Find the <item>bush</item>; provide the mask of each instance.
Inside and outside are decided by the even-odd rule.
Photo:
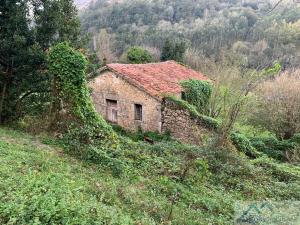
[[[240,133],[235,132],[231,132],[231,136],[230,134],[231,140],[235,146],[239,151],[243,152],[248,156],[252,158],[255,158],[259,156],[260,155],[252,145],[252,144],[248,138],[244,135]]]
[[[191,79],[181,82],[181,85],[185,92],[184,95],[185,100],[196,107],[197,111],[204,114],[208,114],[208,107],[210,99],[212,92],[212,84],[207,81],[203,81]]]
[[[174,60],[178,62],[183,62],[184,52],[185,54],[186,48],[186,43],[183,41],[180,42],[176,41],[172,41],[168,39],[167,39],[164,44],[161,54],[161,61]]]
[[[295,146],[296,144],[293,142],[289,140],[286,140],[280,141],[275,137],[261,137],[257,138],[252,138],[251,140],[252,146],[256,148],[259,151],[264,153],[270,157],[279,160],[283,160],[286,158],[284,157],[285,151],[292,150]]]
[[[140,47],[131,47],[127,52],[127,61],[130,63],[135,64],[150,63],[152,61],[152,57],[150,53],[146,50]]]
[[[94,161],[98,163],[105,164],[111,168],[111,164],[115,164],[115,160],[112,159],[110,163],[108,159],[113,158],[119,148],[119,141],[117,136],[111,127],[96,111],[90,96],[87,84],[85,71],[87,63],[86,59],[82,53],[72,48],[69,44],[64,42],[56,45],[50,50],[48,59],[49,65],[49,73],[54,76],[53,94],[54,102],[52,108],[54,112],[53,120],[56,130],[63,133],[64,137],[68,145],[68,149],[80,156]]]
[[[249,116],[251,124],[274,133],[278,139],[291,139],[296,134],[300,132],[300,103],[299,99],[300,93],[300,70],[296,70],[294,71],[287,71],[278,76],[273,79],[267,81],[258,86],[257,91],[256,106],[252,108],[251,113]],[[272,72],[272,70],[278,70],[278,65],[276,64],[268,72]]]
[[[210,128],[208,129],[213,129],[217,130],[220,126],[220,121],[211,117],[203,115],[197,111],[196,107],[190,104],[186,101],[179,99],[174,96],[169,96],[165,97],[166,102],[167,101],[170,101],[177,105],[179,107],[183,109],[188,111],[192,117],[201,121],[205,127]]]
[[[127,130],[122,127],[118,125],[113,124],[112,126],[114,130],[114,131],[120,135],[127,137],[134,141],[144,141],[146,137],[150,141],[156,142],[165,141],[170,141],[172,140],[171,136],[169,132],[163,133],[161,133],[150,131],[143,132],[142,129],[137,130],[139,131],[134,132]]]

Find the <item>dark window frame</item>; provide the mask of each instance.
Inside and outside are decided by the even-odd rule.
[[[135,103],[134,106],[134,119],[137,121],[142,121],[143,119],[143,105]]]
[[[118,101],[113,99],[106,99],[106,109],[107,107],[106,113],[106,117],[109,122],[113,123],[117,123],[118,121]]]

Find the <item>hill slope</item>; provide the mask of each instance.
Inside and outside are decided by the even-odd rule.
[[[163,142],[150,146],[143,143],[131,144],[137,148],[123,154],[134,166],[126,174],[116,178],[108,171],[98,166],[73,158],[58,148],[44,144],[40,140],[25,134],[5,129],[0,129],[0,224],[118,224],[122,225],[131,224],[166,224],[169,220],[174,224],[233,224],[233,205],[236,200],[261,200],[268,198],[279,200],[300,200],[300,168],[261,159],[256,161],[251,161],[235,156],[227,156],[226,163],[222,157],[214,153],[204,152],[195,147],[182,146],[174,142]],[[178,170],[187,159],[185,152],[201,154],[208,164],[210,173],[205,180],[191,172],[184,181],[176,179]],[[50,139],[44,139],[44,143],[49,142]]]
[[[213,58],[219,61],[225,53],[234,52],[242,65],[253,68],[263,68],[271,65],[273,61],[278,60],[287,67],[298,67],[300,59],[299,52],[300,45],[299,41],[300,29],[300,5],[291,0],[284,1],[273,9],[277,2],[273,0],[264,1],[260,0],[240,0],[230,1],[216,0],[212,1],[200,0],[178,0],[174,1],[166,0],[159,1],[147,0],[128,0],[117,4],[107,0],[98,0],[81,14],[81,20],[83,33],[90,32],[95,38],[94,45],[101,29],[106,29],[110,35],[110,45],[114,44],[113,51],[120,54],[129,47],[135,45],[145,46],[154,52],[160,51],[166,38],[185,41],[189,49],[189,60],[185,60],[187,64],[192,64],[192,60],[201,61],[201,56]]]
[[[88,7],[88,5],[94,0],[75,0],[74,2],[78,9],[82,9]]]

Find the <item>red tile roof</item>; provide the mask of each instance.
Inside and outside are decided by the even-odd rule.
[[[166,62],[143,64],[108,64],[107,68],[121,76],[129,82],[138,87],[142,89],[153,97],[160,98],[164,95],[169,94],[177,94],[181,93],[181,88],[179,82],[185,80],[192,79],[205,80],[209,80],[209,78],[200,73],[193,70],[174,61],[166,61]]]

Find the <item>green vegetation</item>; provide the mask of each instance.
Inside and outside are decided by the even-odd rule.
[[[197,111],[203,114],[208,115],[209,113],[209,105],[212,92],[213,88],[212,83],[207,81],[193,80],[187,80],[182,82],[181,81],[181,86],[184,90],[184,100],[185,100],[196,107]]]
[[[134,141],[147,141],[155,143],[153,142],[169,141],[173,140],[174,141],[171,136],[168,132],[161,134],[157,132],[147,131],[142,131],[142,129],[138,129],[138,131],[134,132],[133,132],[126,130],[120,126],[115,124],[112,124],[112,127],[115,132],[122,136],[129,138]]]
[[[160,60],[161,58],[161,61],[174,60],[178,62],[183,62],[184,54],[186,50],[186,46],[185,42],[181,41],[181,42],[170,41],[172,40],[167,39],[164,44],[162,48]]]
[[[277,59],[285,68],[299,67],[299,57],[297,53],[299,49],[299,37],[300,9],[298,4],[293,0],[280,1],[279,5],[273,10],[276,1],[268,0],[264,1],[258,0],[245,1],[241,0],[228,1],[218,0],[209,1],[205,0],[163,0],[159,1],[151,0],[130,0],[122,1],[116,4],[108,0],[97,0],[80,14],[83,33],[91,31],[91,36],[97,36],[100,29],[106,29],[114,40],[115,44],[111,48],[118,56],[131,46],[147,46],[162,52],[166,45],[166,41],[170,40],[168,46],[174,42],[184,42],[187,48],[183,59],[184,63],[203,72],[206,68],[208,59],[220,63],[225,57],[230,61],[234,59],[239,61],[240,65],[247,68],[262,69],[268,67]],[[170,57],[162,57],[164,61]]]
[[[238,150],[242,152],[246,155],[252,158],[256,158],[262,155],[259,151],[256,150],[255,146],[253,146],[253,144],[244,134],[236,132],[231,132],[230,137],[231,140],[234,145]]]
[[[80,52],[73,49],[69,44],[64,42],[58,44],[51,49],[49,55],[49,72],[54,78],[54,82],[53,93],[55,101],[52,107],[54,118],[52,125],[55,129],[64,134],[64,138],[68,141],[68,149],[77,155],[103,165],[111,167],[120,174],[119,167],[121,163],[116,161],[112,155],[117,154],[114,150],[118,149],[118,138],[112,129],[100,115],[96,111],[90,96],[87,84],[85,72],[87,62],[84,56]]]
[[[299,162],[300,162],[299,158],[300,154],[300,143],[298,139],[297,141],[297,137],[299,137],[299,134],[296,134],[295,136],[290,139],[286,140],[278,140],[276,137],[272,136],[261,137],[251,138],[251,145],[257,149],[259,151],[264,153],[270,157],[271,157],[278,160],[285,161],[289,161],[293,162],[295,160]],[[293,156],[290,155],[290,153],[295,156],[294,160],[293,161]]]
[[[68,41],[77,46],[81,46],[80,25],[77,15],[77,11],[72,0],[61,0],[57,1],[47,0],[43,1],[27,0],[12,0],[10,1],[2,1],[0,5],[0,28],[1,26],[0,38],[0,123],[13,121],[27,114],[40,116],[48,105],[51,98],[50,91],[51,77],[47,71],[46,52],[49,47],[55,43],[63,41]]]
[[[127,61],[130,63],[135,64],[150,63],[152,61],[152,57],[150,53],[146,50],[140,47],[131,47],[127,52]]]
[[[0,129],[0,220],[0,224],[121,224],[119,225],[140,223],[147,224],[160,224],[170,221],[174,224],[232,224],[233,214],[233,205],[236,200],[264,200],[268,198],[276,200],[300,200],[299,190],[300,186],[300,171],[299,167],[286,164],[280,164],[265,157],[252,161],[236,154],[184,145],[172,141],[162,142],[152,145],[141,142],[134,142],[122,137],[123,154],[118,157],[127,164],[126,173],[119,178],[112,176],[110,171],[100,166],[76,159],[62,152],[59,147],[52,146],[57,142],[47,138],[43,142],[52,144],[51,146],[44,144],[32,136],[6,129]]]
[[[300,19],[299,8],[293,0],[281,1],[275,9],[272,2],[256,0],[252,1],[160,0],[121,1],[112,5],[116,1],[97,0],[85,11],[81,13],[82,33],[91,32],[92,42],[88,47],[84,36],[80,36],[80,24],[72,0],[11,0],[0,3],[0,123],[7,126],[0,128],[0,224],[15,225],[36,224],[107,224],[122,225],[141,224],[145,225],[166,224],[206,225],[210,224],[225,225],[233,224],[234,211],[233,206],[236,201],[265,200],[291,200],[300,201],[300,116],[299,92],[300,88],[299,51]],[[130,63],[147,63],[153,61],[175,60],[186,64],[208,75],[213,81],[213,86],[207,82],[191,80],[182,82],[186,101],[170,96],[164,99],[178,108],[187,110],[196,122],[206,127],[211,136],[204,145],[194,146],[175,141],[169,133],[162,134],[142,131],[129,132],[117,126],[108,124],[95,110],[87,83],[87,72],[94,76],[99,65],[125,60]],[[10,127],[28,132],[23,133]]]

